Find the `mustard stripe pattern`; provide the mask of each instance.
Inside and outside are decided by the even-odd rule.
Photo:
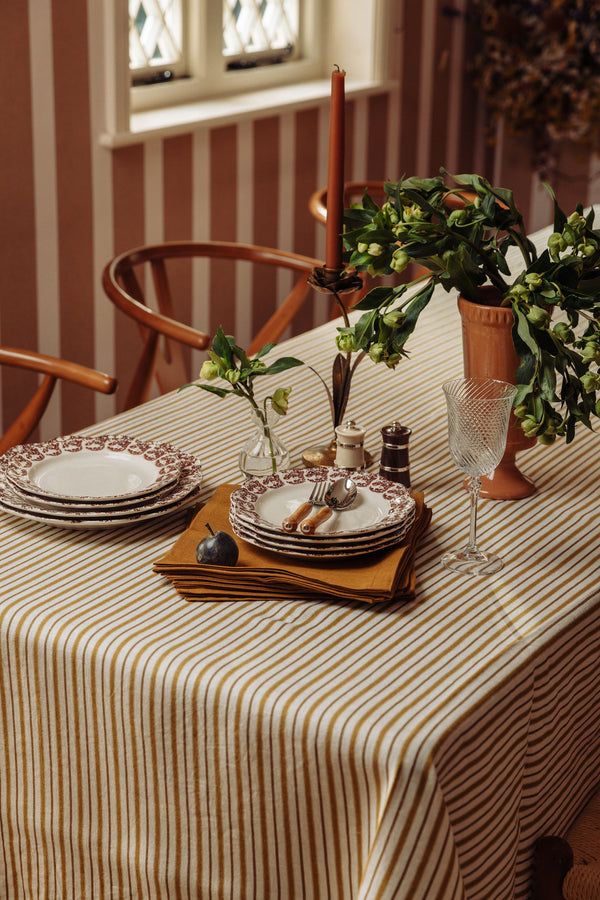
[[[440,568],[441,552],[466,540],[468,506],[461,475],[449,459],[442,382],[462,372],[460,325],[454,296],[437,292],[410,343],[410,356],[392,373],[363,360],[356,373],[347,414],[362,424],[377,468],[383,427],[397,418],[412,428],[410,455],[413,487],[423,491],[434,518],[417,551],[415,601],[367,606],[349,597],[329,603],[301,593],[295,598],[186,603],[153,568],[186,526],[184,513],[110,531],[63,531],[0,512],[0,896],[9,900],[138,898],[164,900],[522,900],[527,897],[532,845],[545,831],[562,832],[595,786],[600,762],[600,585],[596,434],[582,430],[571,446],[535,447],[519,455],[520,467],[537,483],[538,493],[521,502],[480,502],[480,542],[504,555],[505,568],[490,580],[459,577]],[[240,481],[236,453],[251,424],[243,403],[187,388],[94,426],[88,433],[117,432],[170,443],[199,456],[203,470],[202,499],[208,499],[220,483]],[[292,386],[289,412],[278,431],[297,464],[304,449],[332,437],[326,393],[314,372],[303,366],[278,380]],[[286,343],[280,351],[298,356],[328,379],[335,350],[331,323]]]

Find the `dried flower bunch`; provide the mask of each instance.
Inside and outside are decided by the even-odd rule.
[[[593,229],[594,211],[585,214],[580,204],[568,218],[554,199],[554,230],[540,256],[528,238],[511,190],[493,187],[479,175],[460,175],[450,187],[442,176],[427,179],[409,178],[384,184],[387,200],[379,207],[366,192],[361,206],[345,211],[345,264],[378,276],[402,271],[413,261],[427,272],[410,283],[376,287],[353,308],[363,312],[356,324],[339,328],[338,347],[341,351],[364,350],[374,360],[394,368],[406,353],[405,345],[437,285],[476,301],[481,299],[478,288],[485,284],[496,286],[504,306],[513,306],[513,342],[522,362],[516,376],[515,412],[525,433],[549,444],[559,435],[571,442],[578,421],[590,427],[593,416],[600,417],[600,232]],[[512,274],[505,255],[512,246],[518,248],[522,260]],[[463,208],[448,201],[459,197]]]
[[[472,0],[472,11],[480,37],[480,49],[474,56],[472,67],[476,85],[481,91],[492,114],[491,128],[502,118],[510,132],[519,135],[528,135],[532,138],[536,163],[544,170],[547,166],[552,146],[562,139],[585,141],[600,148],[600,5],[586,0]]]

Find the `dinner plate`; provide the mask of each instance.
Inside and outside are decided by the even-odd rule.
[[[78,505],[66,504],[61,508],[53,507],[41,502],[34,496],[20,493],[7,478],[7,469],[4,458],[0,459],[0,508],[11,514],[63,528],[107,528],[136,523],[151,518],[173,513],[195,502],[198,496],[201,479],[201,465],[196,457],[168,445],[159,445],[178,459],[179,478],[166,490],[137,498],[137,504],[121,506],[103,505],[88,508]]]
[[[251,478],[233,491],[231,497],[231,511],[240,525],[251,526],[263,534],[280,537],[283,533],[282,520],[295,511],[299,505],[307,500],[314,483],[326,480],[333,481],[341,477],[351,477],[357,486],[357,498],[349,509],[335,513],[318,527],[318,531],[309,537],[318,542],[328,542],[332,539],[361,534],[373,535],[399,526],[415,510],[415,502],[404,485],[389,481],[375,473],[349,471],[345,469],[318,467],[303,469],[289,469],[267,476]],[[307,537],[297,532],[291,532],[296,541]]]
[[[237,536],[258,547],[286,555],[316,559],[330,559],[371,553],[390,548],[400,543],[413,525],[415,513],[414,508],[399,527],[371,535],[350,536],[344,541],[329,541],[320,543],[311,540],[309,536],[279,533],[278,535],[253,529],[249,524],[230,516],[233,531]]]
[[[13,508],[6,504],[4,498],[0,495],[0,509],[9,514],[35,522],[63,529],[80,530],[92,530],[107,529],[129,525],[143,524],[150,518],[166,517],[181,511],[196,503],[202,493],[198,486],[177,503],[163,507],[145,515],[141,512],[118,518],[101,518],[97,520],[65,517],[61,518],[49,517],[41,513],[30,512]]]
[[[3,459],[7,477],[22,493],[68,502],[102,503],[150,495],[175,482],[180,475],[181,457],[168,445],[149,442],[122,435],[105,435],[90,437],[71,435],[40,443],[20,445],[9,450]]]

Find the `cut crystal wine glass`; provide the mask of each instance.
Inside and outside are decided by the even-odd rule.
[[[444,383],[443,388],[447,405],[449,446],[453,461],[469,478],[470,510],[470,523],[468,544],[461,550],[447,552],[442,558],[443,565],[450,570],[476,575],[488,575],[498,572],[503,566],[501,558],[494,554],[482,551],[477,544],[477,506],[482,476],[491,474],[502,458],[505,448],[510,414],[516,390],[515,386],[502,381],[486,378],[460,378]]]

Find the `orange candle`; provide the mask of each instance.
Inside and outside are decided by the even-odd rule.
[[[327,200],[326,241],[326,268],[341,270],[343,266],[342,258],[343,248],[342,232],[343,228],[343,210],[345,126],[345,72],[337,67],[332,74],[331,92]]]

